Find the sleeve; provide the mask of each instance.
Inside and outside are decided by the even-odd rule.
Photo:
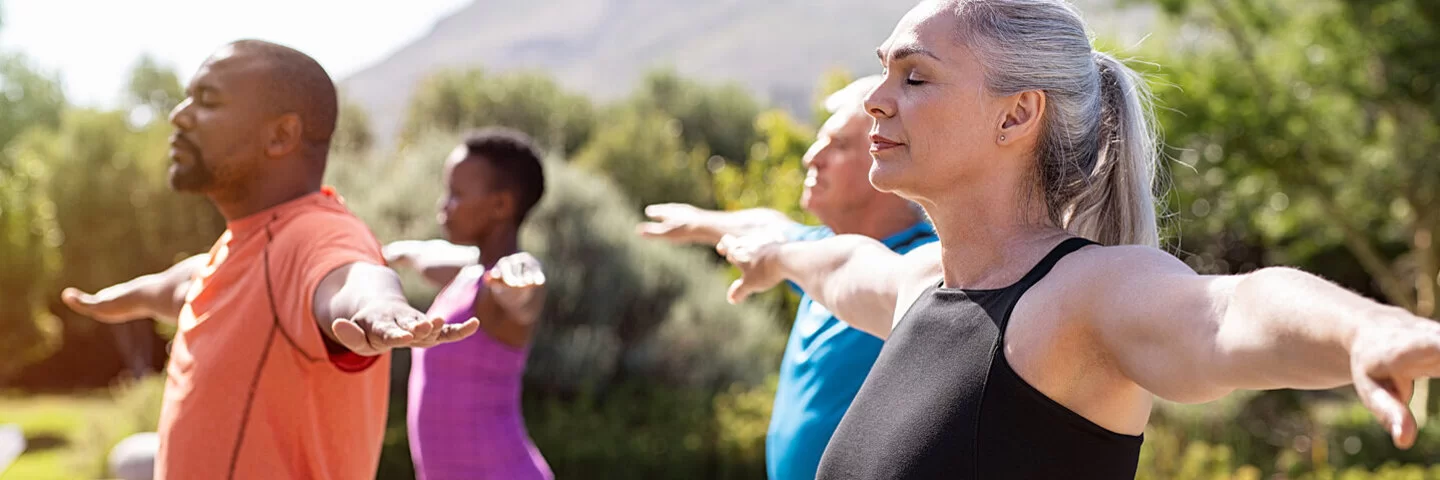
[[[277,249],[287,253],[282,257],[290,262],[284,267],[290,282],[281,292],[293,292],[288,295],[277,295],[277,301],[286,302],[281,311],[289,314],[281,316],[282,327],[298,348],[311,363],[326,359],[342,371],[358,372],[375,363],[379,357],[369,357],[358,355],[327,339],[321,332],[314,314],[314,302],[316,290],[325,277],[340,267],[356,263],[385,264],[379,243],[360,220],[348,214],[325,212],[301,215],[295,218],[275,242]]]

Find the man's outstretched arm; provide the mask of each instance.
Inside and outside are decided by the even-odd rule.
[[[74,288],[66,288],[61,295],[62,302],[74,311],[104,323],[120,323],[146,318],[151,318],[174,325],[184,305],[192,280],[206,265],[208,253],[187,258],[162,272],[141,276],[126,282],[105,288],[94,294],[89,294]]]

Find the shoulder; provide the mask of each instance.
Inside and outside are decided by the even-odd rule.
[[[1053,306],[1071,320],[1094,326],[1129,327],[1141,325],[1134,320],[1173,316],[1178,311],[1204,307],[1203,298],[1205,279],[1176,257],[1160,249],[1147,246],[1097,246],[1083,247],[1058,261],[1052,271],[1033,288],[1030,300]]]
[[[324,208],[316,208],[297,212],[282,220],[272,232],[274,242],[279,246],[289,247],[302,250],[308,247],[323,247],[337,242],[341,243],[364,245],[368,251],[370,245],[379,248],[379,244],[364,222],[347,211]]]
[[[1091,245],[1080,249],[1062,258],[1056,263],[1051,275],[1047,276],[1062,280],[1087,283],[1097,287],[1104,287],[1108,284],[1123,284],[1155,276],[1176,275],[1195,275],[1193,269],[1171,254],[1154,247],[1137,245],[1123,245],[1113,246]]]
[[[318,272],[330,272],[341,266],[354,263],[385,264],[381,246],[361,220],[343,209],[321,208],[308,208],[292,214],[278,222],[271,232],[274,257],[278,265],[288,265],[292,268],[307,272],[304,276],[309,277]]]

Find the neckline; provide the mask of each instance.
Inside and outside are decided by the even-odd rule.
[[[952,295],[975,296],[991,295],[1012,290],[1028,282],[1033,284],[1049,272],[1058,261],[1065,256],[1089,245],[1098,245],[1097,243],[1082,237],[1071,236],[1064,239],[1051,248],[1049,252],[1021,277],[1012,283],[1002,287],[983,289],[945,287],[943,278],[937,281],[932,288],[935,293]]]

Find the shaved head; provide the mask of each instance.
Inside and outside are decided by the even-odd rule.
[[[303,138],[309,146],[327,150],[336,126],[338,111],[338,95],[332,79],[318,62],[309,56],[295,49],[274,43],[258,40],[240,40],[229,45],[233,57],[242,57],[258,60],[258,66],[264,73],[260,102],[271,109],[274,114],[296,113],[300,118],[303,128]]]

